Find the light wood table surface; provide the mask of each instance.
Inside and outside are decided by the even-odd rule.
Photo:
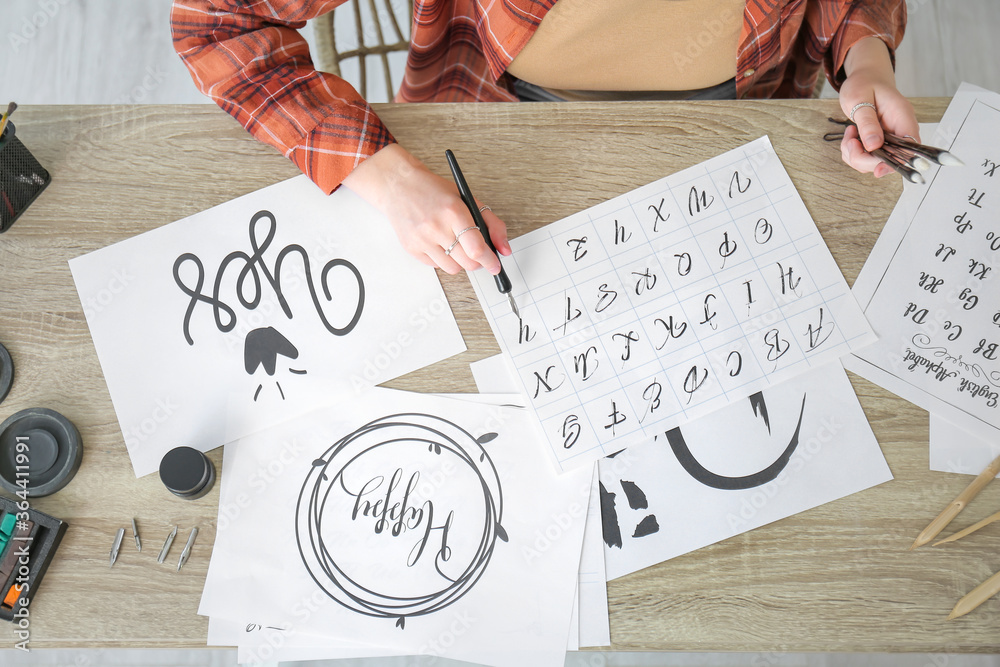
[[[79,426],[85,447],[83,465],[70,486],[31,505],[68,521],[70,527],[30,609],[31,647],[204,647],[208,621],[196,613],[215,534],[219,485],[197,502],[171,497],[155,475],[135,479],[67,263],[69,259],[176,220],[297,174],[297,170],[274,150],[256,142],[223,111],[208,105],[183,107],[25,107],[14,116],[18,136],[54,177],[48,189],[0,241],[0,339],[15,359],[17,380],[0,410],[0,420],[25,407],[55,408]],[[928,470],[928,413],[852,375],[855,387],[896,480],[625,577],[608,584],[613,648],[630,650],[1000,652],[1000,598],[957,621],[944,620],[956,600],[1000,568],[1000,530],[990,529],[951,546],[907,551],[914,537],[971,479]],[[843,166],[838,145],[822,142],[827,116],[841,113],[833,100],[755,102],[380,106],[377,111],[400,142],[446,178],[445,147],[455,150],[476,195],[508,223],[513,237],[767,134],[849,282],[853,282],[902,189],[898,176],[875,180]],[[466,276],[440,275],[469,351],[389,384],[415,391],[474,392],[468,363],[499,352]],[[189,563],[176,573],[177,543],[163,566],[155,561],[166,534],[176,523],[181,547],[193,525],[201,529]],[[1000,483],[989,486],[956,521],[965,526],[1000,508]],[[108,555],[117,527],[125,527],[136,516],[144,546],[137,554],[128,529],[117,564],[109,570]],[[938,121],[948,100],[916,100],[919,120]],[[210,455],[220,465],[221,449]]]

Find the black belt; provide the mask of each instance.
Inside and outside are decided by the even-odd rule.
[[[723,100],[736,99],[736,80],[734,78],[717,85],[702,89],[686,91],[607,91],[612,95],[624,99],[641,101],[652,100]],[[516,78],[511,76],[513,93],[522,101],[529,102],[563,102],[568,100],[547,89]]]

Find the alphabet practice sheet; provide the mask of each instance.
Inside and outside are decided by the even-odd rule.
[[[564,470],[589,463],[743,398],[757,391],[872,343],[876,338],[766,136],[741,147],[546,226],[511,241],[513,256],[504,260],[521,316],[514,315],[486,272],[471,273],[472,282],[498,342],[517,372],[517,379],[543,429],[559,469]]]
[[[871,317],[880,342],[843,360],[846,367],[938,416],[983,441],[996,441],[1000,433],[1000,312],[997,301],[997,273],[1000,269],[1000,128],[1000,94],[986,92],[958,92],[939,124],[935,145],[945,148],[964,162],[965,167],[949,166],[932,171],[918,201],[904,196],[894,210],[856,282],[853,291]]]

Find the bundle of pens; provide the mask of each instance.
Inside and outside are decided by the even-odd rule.
[[[919,184],[926,183],[921,173],[931,168],[932,164],[947,166],[965,166],[961,160],[946,150],[917,143],[910,138],[885,132],[883,146],[870,152],[871,154],[883,161],[909,181]],[[843,140],[844,132],[831,132],[823,136],[826,141]],[[853,121],[828,118],[830,122],[844,126],[857,126]]]
[[[0,118],[0,233],[6,231],[28,207],[50,182],[50,175],[16,136],[14,124],[10,120],[10,116],[18,106],[12,101]]]

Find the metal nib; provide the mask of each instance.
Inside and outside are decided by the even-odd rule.
[[[109,567],[113,566],[118,556],[124,533],[124,528],[119,528],[116,535],[111,552],[110,551]]]
[[[157,560],[158,563],[163,563],[166,556],[178,531],[178,526],[175,525],[172,531],[168,535],[165,541]]]
[[[190,555],[192,546],[198,533],[198,528],[196,527],[192,529],[192,530],[178,562],[177,567],[178,573],[182,567],[187,561]]]
[[[141,542],[137,527],[136,521],[133,517],[131,521],[132,530],[137,551],[141,552]]]
[[[511,309],[515,315],[520,319],[519,311],[513,297],[512,292],[507,292],[506,296],[508,298]]]

